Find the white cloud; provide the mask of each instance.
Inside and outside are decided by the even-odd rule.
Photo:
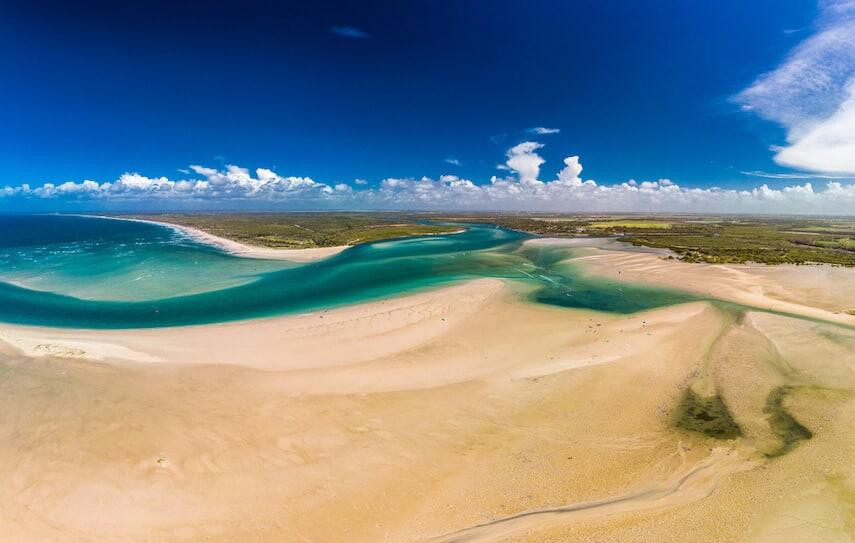
[[[192,170],[198,174],[208,176],[213,175],[217,173],[217,169],[208,168],[197,165],[192,165],[188,167]]]
[[[225,206],[314,208],[496,210],[577,212],[652,212],[852,214],[855,207],[855,184],[832,180],[820,181],[821,177],[781,188],[765,185],[745,190],[683,187],[669,179],[629,181],[608,185],[581,178],[583,167],[578,156],[567,157],[552,179],[545,181],[538,179],[544,159],[536,153],[543,146],[535,142],[524,142],[508,150],[505,169],[516,173],[505,177],[494,176],[488,183],[480,184],[456,175],[442,175],[437,178],[387,178],[373,188],[366,180],[330,185],[306,177],[282,176],[267,168],[250,169],[231,165],[220,169],[192,166],[198,177],[175,180],[127,172],[113,182],[99,183],[90,180],[33,186],[0,187],[0,207],[4,200],[15,202],[28,199],[52,200],[61,209],[63,203],[87,203],[90,207],[107,206],[113,201],[123,204],[143,202],[151,206],[192,207],[219,203]]]
[[[510,148],[506,154],[507,158],[506,166],[518,174],[520,182],[525,183],[536,183],[539,175],[540,167],[545,161],[534,152],[543,147],[543,144],[527,141]]]
[[[35,196],[41,198],[81,198],[127,200],[139,201],[148,199],[161,200],[165,199],[176,200],[200,199],[207,200],[258,200],[279,201],[291,199],[311,198],[333,193],[336,189],[307,177],[282,177],[268,169],[258,167],[253,178],[248,169],[229,165],[224,171],[198,166],[189,166],[196,173],[203,175],[206,179],[171,180],[165,177],[152,178],[136,173],[125,173],[113,182],[99,183],[89,180],[78,183],[70,181],[57,185],[50,182],[31,190],[28,184],[17,188],[7,187],[0,192],[2,196]]]
[[[448,156],[444,161],[449,164],[456,166],[460,166],[461,164],[460,160],[452,156]]]
[[[808,128],[804,134],[797,138],[792,138],[791,145],[780,149],[774,160],[781,165],[816,171],[848,173],[855,173],[855,78],[850,83],[849,95],[836,112],[827,119]],[[851,30],[855,33],[855,27]],[[855,47],[855,39],[852,46]]]
[[[107,188],[115,193],[132,193],[149,192],[168,191],[172,190],[174,183],[165,177],[155,178],[149,178],[136,173],[124,173],[117,181]],[[95,182],[84,182],[84,184],[90,183],[89,188],[90,192],[95,192],[101,188]]]
[[[579,177],[583,168],[580,163],[578,156],[573,156],[564,159],[565,167],[558,174],[558,180],[561,184],[571,186],[578,186],[582,184],[581,178]]]
[[[745,110],[754,112],[765,119],[781,124],[787,129],[787,145],[773,148],[776,162],[786,166],[809,171],[831,173],[855,173],[855,3],[850,0],[828,0],[820,3],[821,11],[817,32],[799,44],[775,70],[762,75],[749,87],[734,98]]]
[[[527,130],[526,129],[526,133],[537,135],[548,135],[560,133],[560,129],[556,128],[535,127]]]
[[[748,176],[775,179],[846,179],[848,180],[855,179],[852,175],[831,175],[808,173],[772,173],[760,171],[741,171],[740,173]]]
[[[649,212],[846,214],[851,214],[855,200],[855,184],[844,185],[836,181],[827,182],[823,190],[816,190],[811,182],[775,189],[766,184],[747,190],[712,188],[685,188],[669,179],[641,182],[634,180],[611,185],[601,185],[594,181],[581,179],[582,166],[577,156],[569,156],[553,181],[538,181],[529,174],[544,162],[533,152],[539,148],[536,143],[509,151],[509,167],[519,172],[527,169],[519,164],[511,165],[511,157],[526,157],[529,173],[513,177],[493,177],[489,184],[480,185],[454,176],[442,176],[437,180],[425,177],[418,179],[385,179],[377,191],[367,190],[355,195],[363,201],[379,207],[465,209],[577,212]]]

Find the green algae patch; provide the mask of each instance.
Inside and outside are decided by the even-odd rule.
[[[687,388],[676,410],[675,425],[679,428],[690,431],[700,433],[708,437],[721,440],[735,439],[742,436],[742,430],[733,418],[730,412],[721,397],[717,395],[703,397],[694,392],[691,388]]]
[[[781,456],[793,450],[802,441],[813,438],[812,432],[800,423],[784,408],[783,403],[787,395],[793,388],[788,386],[778,386],[769,393],[764,411],[768,416],[768,420],[771,430],[781,442],[780,448],[774,452],[766,453],[767,457],[772,458]]]

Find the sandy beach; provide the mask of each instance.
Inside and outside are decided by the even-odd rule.
[[[433,291],[297,316],[183,328],[117,331],[67,330],[0,325],[0,535],[13,542],[197,542],[364,542],[789,541],[844,542],[855,538],[855,315],[855,271],[837,268],[694,265],[663,259],[661,254],[587,247],[582,270],[621,281],[670,286],[808,319],[760,311],[735,315],[705,301],[623,316],[529,304],[508,283],[485,278]],[[720,440],[675,427],[675,413],[688,388],[703,396],[720,395],[743,432],[738,439]],[[769,422],[770,396],[782,390],[782,407],[813,435],[783,452],[785,439]]]
[[[341,246],[294,249],[277,248],[253,246],[222,238],[192,227],[174,225],[166,223],[157,223],[166,226],[170,226],[186,233],[196,240],[205,243],[216,246],[230,253],[246,258],[253,258],[277,260],[286,260],[296,262],[310,262],[326,258],[339,253],[350,247],[346,245]]]
[[[310,262],[327,258],[347,249],[351,246],[346,245],[330,247],[320,247],[295,249],[264,247],[244,244],[236,241],[216,236],[202,230],[188,226],[151,220],[123,218],[119,219],[108,216],[99,216],[103,218],[119,220],[127,220],[155,224],[175,230],[201,243],[214,246],[229,253],[245,258],[250,258],[274,260],[283,260],[295,262]]]

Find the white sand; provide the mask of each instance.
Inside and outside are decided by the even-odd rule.
[[[304,315],[217,325],[154,330],[86,331],[0,325],[0,535],[12,542],[189,541],[281,542],[470,541],[849,541],[852,535],[852,498],[855,493],[855,331],[753,311],[736,324],[704,301],[624,317],[521,303],[500,281],[485,279],[426,293]],[[592,250],[586,264],[593,273],[621,269],[620,279],[671,285],[761,305],[771,302],[804,315],[851,322],[841,311],[854,305],[853,270],[686,265],[643,254]],[[746,435],[738,441],[721,442],[673,429],[671,415],[684,387],[700,382],[723,396]],[[780,458],[768,460],[761,453],[778,445],[762,411],[769,389],[784,384],[798,387],[786,398],[787,409],[816,436]],[[511,518],[518,513],[552,509],[550,513]]]
[[[310,262],[324,259],[339,253],[351,247],[347,245],[342,246],[296,249],[273,248],[248,245],[214,235],[199,229],[187,226],[151,220],[118,218],[112,217],[102,217],[119,220],[128,220],[156,224],[176,230],[201,243],[212,245],[237,256],[248,258],[275,260],[283,260],[297,262]]]
[[[160,223],[183,231],[198,241],[219,247],[232,254],[247,258],[282,260],[298,262],[309,262],[324,259],[339,253],[350,247],[346,245],[342,246],[295,249],[289,249],[251,246],[216,236],[195,228],[164,223]]]

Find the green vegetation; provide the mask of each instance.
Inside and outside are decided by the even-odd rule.
[[[646,247],[668,249],[674,252],[677,258],[687,262],[730,263],[753,262],[771,264],[790,263],[794,264],[825,263],[844,266],[855,266],[855,219],[847,218],[766,217],[750,216],[700,216],[588,215],[509,214],[498,216],[470,216],[454,219],[478,222],[492,222],[504,227],[545,236],[613,236],[624,242]]]
[[[601,229],[605,228],[612,229],[651,229],[655,230],[664,229],[672,229],[673,222],[649,220],[645,221],[641,220],[610,220],[606,221],[591,221],[587,228]]]
[[[815,245],[821,247],[843,249],[853,251],[855,251],[855,240],[848,238],[842,238],[838,239],[832,240],[827,240],[821,239],[814,242]]]
[[[779,386],[772,390],[768,396],[766,405],[763,411],[768,415],[768,421],[773,433],[781,440],[781,446],[778,450],[766,454],[767,457],[778,457],[791,451],[802,441],[812,438],[813,434],[788,413],[783,406],[783,402],[787,394],[791,391],[793,387]]]
[[[674,423],[677,428],[700,433],[708,437],[721,440],[735,439],[742,436],[742,431],[734,419],[720,396],[701,397],[690,388],[687,387],[676,409]],[[783,403],[787,395],[792,391],[793,387],[781,386],[775,388],[769,393],[763,412],[767,415],[767,419],[772,432],[780,441],[780,446],[773,451],[764,454],[769,458],[779,457],[793,450],[800,442],[812,438],[813,433],[801,424],[784,408]]]
[[[429,225],[414,223],[412,218],[396,214],[338,213],[303,213],[177,213],[124,216],[192,227],[214,235],[250,245],[283,248],[310,248],[349,245],[403,237],[447,233],[461,230],[456,226]]]
[[[701,433],[711,438],[724,440],[733,439],[742,436],[742,431],[733,418],[720,396],[701,397],[690,388],[686,388],[682,398],[676,409],[675,425],[682,429]]]
[[[756,262],[769,264],[790,263],[798,264],[813,263],[825,263],[847,266],[855,266],[855,244],[850,237],[855,229],[855,221],[850,221],[848,230],[841,229],[839,220],[786,218],[732,218],[717,224],[694,224],[692,228],[663,235],[651,232],[626,236],[623,240],[637,245],[672,249],[682,260],[694,262],[731,263]],[[827,230],[833,223],[840,232],[832,234]]]
[[[668,249],[675,253],[675,257],[686,262],[792,264],[825,263],[844,266],[855,266],[855,218],[816,218],[794,217],[605,215],[533,214],[425,214],[333,212],[297,213],[180,213],[141,215],[135,217],[194,227],[212,234],[248,244],[284,248],[303,248],[351,245],[378,240],[455,231],[458,227],[414,222],[420,220],[496,224],[506,228],[546,236],[580,236],[615,237],[621,241],[644,247]]]

